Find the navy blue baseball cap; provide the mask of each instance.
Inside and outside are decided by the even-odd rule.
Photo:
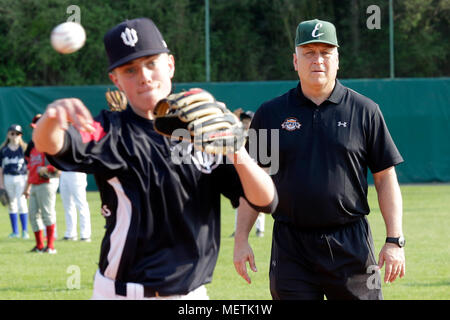
[[[22,127],[20,125],[16,124],[12,124],[8,129],[8,132],[13,131],[18,133],[23,134]]]
[[[153,21],[147,18],[139,18],[131,20],[127,20],[119,24],[107,32],[104,37],[104,46],[109,59],[109,63],[108,72],[132,60],[146,56],[154,55],[162,53],[169,53],[170,51],[159,30]]]

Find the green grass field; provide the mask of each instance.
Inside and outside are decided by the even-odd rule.
[[[31,232],[29,240],[6,238],[11,231],[7,209],[0,206],[0,300],[31,300],[35,299],[50,300],[89,299],[92,291],[93,276],[97,268],[100,243],[103,235],[104,220],[100,213],[100,203],[98,193],[90,191],[88,198],[90,204],[93,236],[91,243],[56,241],[57,255],[27,253],[34,245],[34,239]],[[406,185],[401,187],[404,205],[404,231],[407,239],[406,254],[406,276],[389,285],[382,284],[385,299],[439,300],[450,299],[450,236],[448,232],[450,217],[450,185]],[[258,239],[253,231],[250,240],[256,257],[257,273],[253,273],[249,270],[252,281],[250,286],[236,274],[232,261],[233,239],[229,237],[234,227],[234,211],[226,200],[222,202],[222,231],[221,248],[212,283],[207,286],[210,298],[230,300],[235,299],[271,299],[268,281],[268,275],[273,219],[266,215],[266,236]],[[374,188],[370,187],[369,198],[372,211],[369,217],[375,242],[377,256],[384,241],[385,235],[384,223],[379,211]],[[58,193],[57,202],[57,220],[58,240],[64,236],[65,225],[62,205]],[[80,274],[79,290],[73,280],[75,275],[74,270]]]

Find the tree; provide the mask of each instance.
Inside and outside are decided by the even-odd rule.
[[[150,1],[134,0],[106,0],[102,1],[78,0],[77,4],[81,10],[81,23],[86,30],[87,38],[84,48],[70,55],[60,55],[52,49],[49,39],[51,30],[58,24],[66,21],[69,15],[66,10],[72,3],[68,0],[32,0],[22,1],[0,0],[0,86],[86,85],[111,83],[106,72],[108,64],[103,45],[103,36],[111,27],[124,20],[139,17],[150,17],[157,24],[176,59],[175,82],[194,82],[205,81],[205,58],[204,1],[192,0],[154,0]],[[210,0],[211,34],[211,80],[216,81],[243,81],[288,80],[298,79],[292,65],[296,27],[300,21],[317,18],[334,22],[338,32],[340,63],[339,78],[383,78],[389,76],[389,20],[388,0],[319,0],[315,1],[297,0]],[[399,77],[433,77],[448,76],[450,71],[448,32],[450,5],[449,0],[394,0],[395,46],[395,74]],[[381,29],[368,29],[365,22],[369,16],[366,12],[369,5],[378,5],[381,13]]]

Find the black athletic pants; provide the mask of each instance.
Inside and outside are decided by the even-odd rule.
[[[294,299],[299,300],[323,300],[325,295],[328,300],[368,299],[373,300],[383,300],[381,289],[381,280],[379,271],[375,271],[376,261],[371,231],[366,218],[362,218],[358,221],[335,229],[307,231],[298,229],[282,222],[274,221],[270,273],[270,288],[273,299],[278,300]]]

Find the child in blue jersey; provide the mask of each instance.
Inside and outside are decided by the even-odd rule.
[[[26,198],[23,194],[27,179],[27,168],[24,156],[24,152],[26,148],[26,144],[22,139],[22,127],[17,124],[12,124],[8,130],[6,140],[0,147],[0,189],[5,189],[9,198],[9,212],[12,228],[12,232],[8,238],[20,238],[18,227],[18,214],[22,225],[22,238],[29,239],[27,228],[28,210]]]

